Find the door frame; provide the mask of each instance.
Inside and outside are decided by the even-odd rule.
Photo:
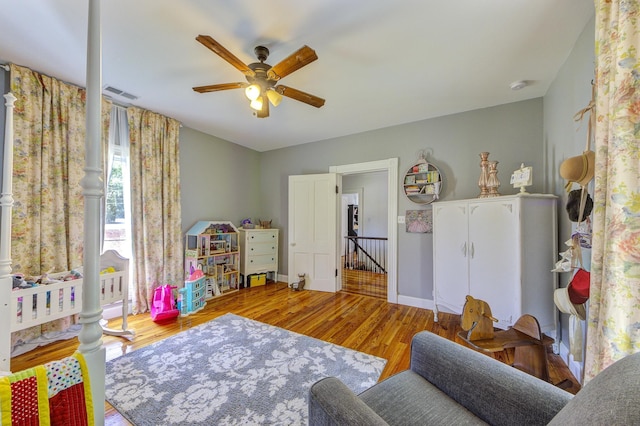
[[[397,274],[397,228],[398,206],[398,158],[388,158],[390,159],[329,167],[329,172],[344,175],[378,171],[386,171],[388,182],[388,208],[387,212],[388,216],[387,231],[388,244],[387,261],[388,270],[387,277],[387,301],[391,303],[398,303]],[[341,226],[339,223],[336,230],[338,239],[340,239]],[[341,213],[337,211],[338,219],[341,220]],[[341,200],[342,188],[339,188],[340,198]],[[337,265],[341,265],[339,259],[337,259]],[[338,211],[342,207],[340,202],[339,204]],[[339,287],[341,282],[339,279],[337,284]],[[340,275],[342,268],[338,268]]]

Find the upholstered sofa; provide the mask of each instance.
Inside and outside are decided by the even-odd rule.
[[[309,409],[309,425],[452,425],[475,424],[512,425],[640,425],[640,353],[626,357],[603,371],[580,390],[576,396],[487,356],[426,331],[416,334],[412,340],[410,369],[386,379],[359,395],[355,394],[336,378],[324,378],[310,388]]]

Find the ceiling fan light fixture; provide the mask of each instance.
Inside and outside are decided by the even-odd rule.
[[[261,93],[261,87],[257,84],[254,83],[246,87],[245,92],[246,97],[251,101],[255,101],[260,97]]]
[[[263,105],[263,101],[262,97],[257,97],[256,99],[251,101],[250,106],[253,109],[258,111],[262,110]]]
[[[283,96],[309,105],[318,108],[324,106],[325,100],[315,96],[287,86],[276,85],[281,79],[318,59],[316,51],[305,45],[272,67],[265,62],[269,54],[269,49],[263,46],[257,46],[254,50],[259,62],[246,64],[208,35],[199,35],[196,39],[202,45],[234,67],[244,75],[246,82],[227,83],[193,87],[193,90],[199,93],[204,93],[241,88],[245,89],[245,95],[250,101],[250,107],[256,111],[253,115],[259,118],[269,117],[269,103],[276,107],[281,101]]]
[[[266,95],[268,99],[274,107],[277,107],[282,100],[283,96],[279,93],[272,89],[268,89],[270,90],[267,90]]]

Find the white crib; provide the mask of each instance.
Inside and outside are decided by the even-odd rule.
[[[79,313],[82,309],[82,299],[83,279],[68,280],[29,288],[11,290],[10,305],[10,332],[14,332]],[[118,336],[133,335],[132,331],[127,329],[129,260],[121,256],[115,250],[108,250],[100,256],[100,268],[105,269],[112,266],[116,272],[100,274],[100,285],[99,294],[101,307],[122,301],[122,330],[103,328],[104,333]],[[51,279],[61,278],[68,275],[68,271],[49,275]],[[11,341],[0,343],[2,345],[9,345],[9,352]]]

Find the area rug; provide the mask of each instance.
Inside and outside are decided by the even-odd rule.
[[[354,392],[359,393],[375,384],[386,364],[386,360],[232,314],[228,314],[108,362],[106,366],[106,398],[126,418],[135,425],[306,425],[308,421],[308,392],[313,383],[324,377],[337,376]]]

